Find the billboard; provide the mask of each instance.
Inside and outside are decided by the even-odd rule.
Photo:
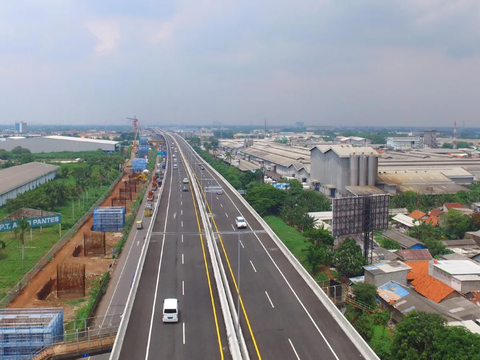
[[[59,224],[61,223],[61,214],[50,215],[41,217],[25,218],[26,221],[29,222],[31,228],[35,228]],[[15,221],[0,222],[0,232],[12,231],[19,226],[18,225],[19,220],[13,220]]]
[[[380,230],[388,229],[389,201],[391,195],[385,194],[377,194],[373,195],[333,199],[332,210],[333,214],[332,229],[332,235],[339,236],[358,234]]]

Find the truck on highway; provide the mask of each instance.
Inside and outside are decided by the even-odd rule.
[[[153,202],[154,196],[154,194],[152,190],[150,190],[147,196],[147,203],[149,202]]]

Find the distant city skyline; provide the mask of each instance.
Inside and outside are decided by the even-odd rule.
[[[290,126],[300,121],[307,125],[433,126],[474,125],[477,121],[477,89],[480,82],[480,2],[476,0],[458,2],[401,0],[340,2],[331,0],[301,0],[294,3],[286,0],[227,2],[216,0],[202,2],[141,0],[136,2],[104,0],[41,1],[4,2],[0,14],[0,92],[3,121],[51,124],[121,124],[127,116],[136,115],[145,124],[206,124],[218,122],[228,125],[263,124],[264,117],[274,126]]]

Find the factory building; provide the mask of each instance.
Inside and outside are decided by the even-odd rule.
[[[119,142],[107,140],[81,138],[65,136],[53,136],[48,136],[32,138],[27,138],[11,140],[6,137],[4,141],[0,141],[0,149],[10,151],[16,147],[20,146],[29,150],[33,153],[70,151],[74,152],[83,151],[95,151],[99,149],[107,153],[115,152],[119,150]]]
[[[7,199],[13,199],[27,191],[32,190],[49,181],[54,179],[59,168],[58,166],[51,165],[37,162],[33,162],[0,170],[0,206],[5,205]]]
[[[419,148],[420,144],[420,138],[418,137],[391,137],[387,138],[386,143],[387,147],[392,149],[395,150],[409,150]]]
[[[317,190],[331,197],[340,197],[352,194],[345,188],[370,187],[373,192],[377,180],[378,168],[378,154],[372,147],[354,147],[350,145],[319,145],[311,149],[311,162],[310,166],[311,170],[311,183],[314,183]]]

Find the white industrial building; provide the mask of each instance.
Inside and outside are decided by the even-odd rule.
[[[83,151],[92,151],[101,150],[107,153],[115,152],[119,150],[119,142],[108,140],[92,139],[64,136],[59,136],[53,135],[40,137],[16,139],[5,138],[0,141],[0,148],[9,151],[18,146],[28,149],[33,153],[70,151],[74,152]]]
[[[355,188],[360,187],[365,188],[365,193],[370,187],[372,192],[380,190],[375,188],[378,172],[378,154],[372,147],[356,147],[349,145],[320,145],[310,149],[311,155],[311,182],[316,184],[317,190],[331,197],[340,197],[352,194],[345,187]]]
[[[386,139],[386,143],[387,147],[388,147],[395,150],[408,150],[418,148],[420,147],[420,137],[390,137]]]
[[[5,204],[7,199],[13,199],[27,191],[32,190],[49,181],[54,179],[59,168],[58,166],[36,162],[23,164],[0,170],[0,207]]]

